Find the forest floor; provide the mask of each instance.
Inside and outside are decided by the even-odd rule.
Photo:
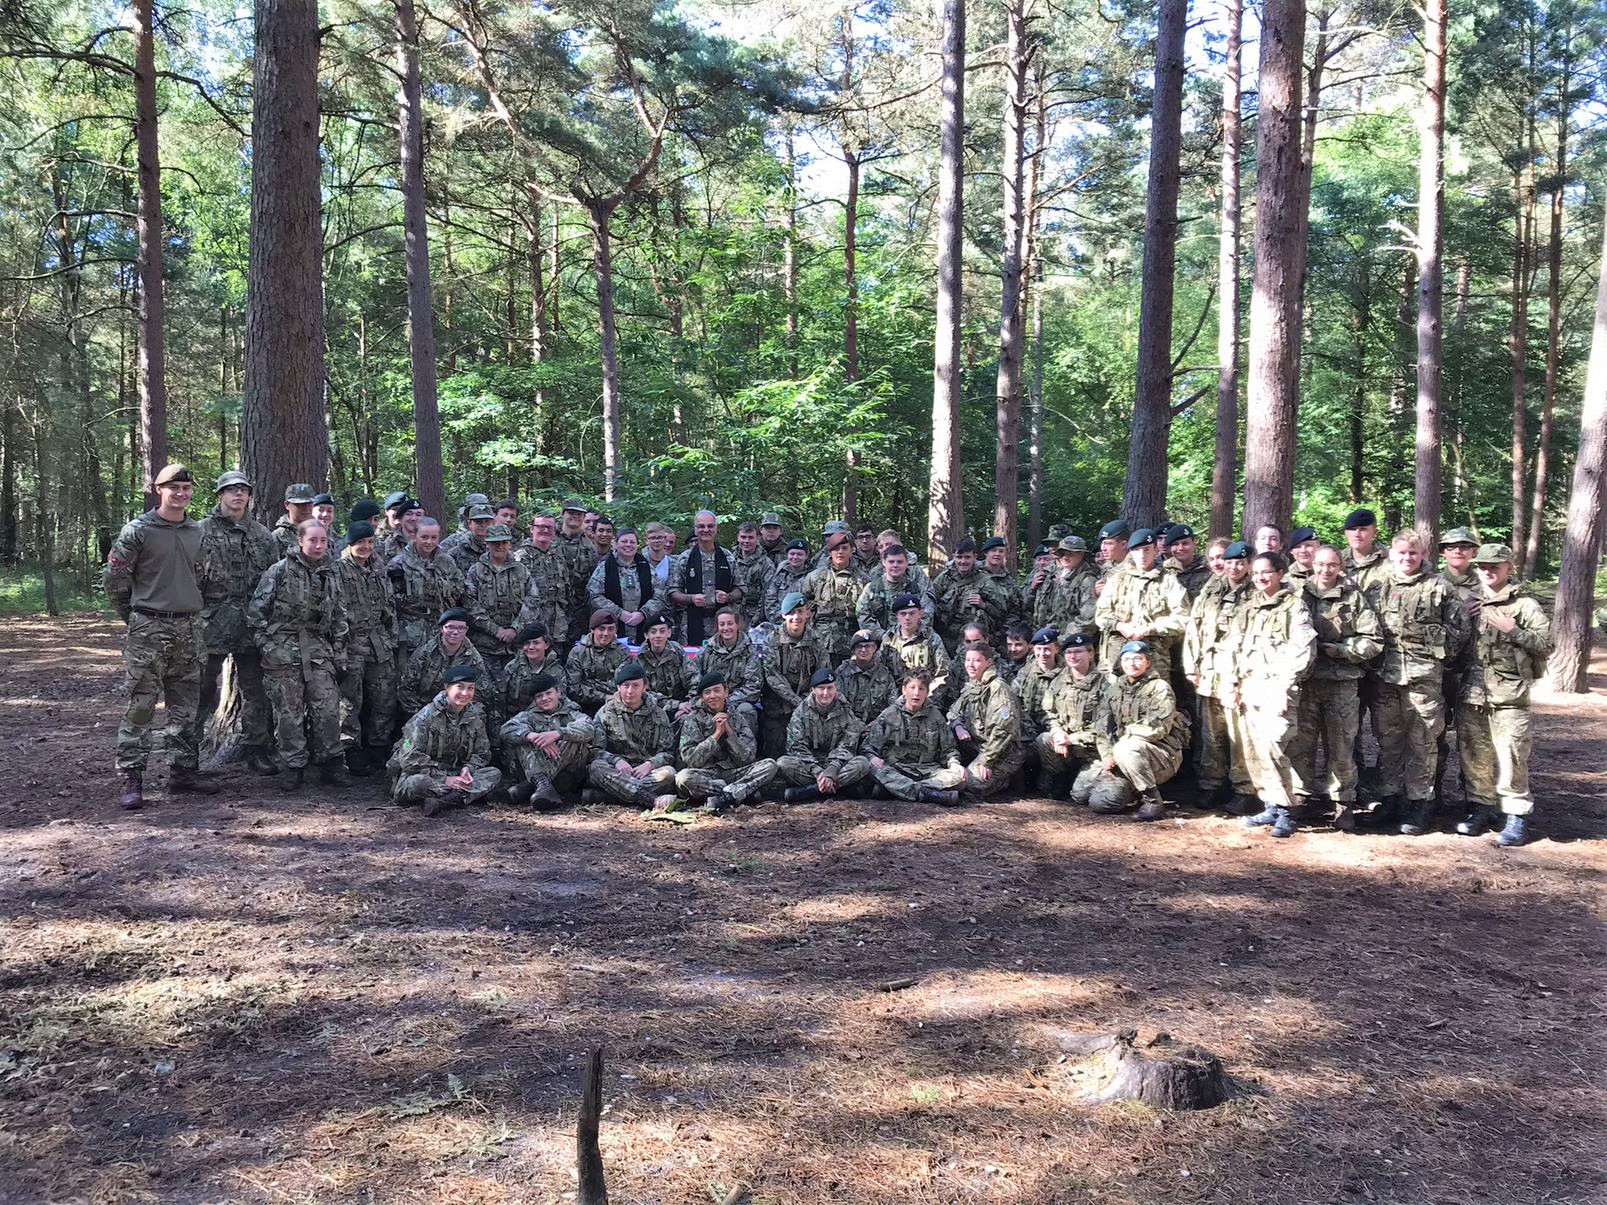
[[[498,807],[431,820],[386,805],[376,784],[285,801],[267,781],[240,776],[217,798],[165,797],[159,773],[146,812],[119,814],[109,764],[121,697],[115,628],[87,616],[54,623],[9,619],[0,638],[0,1202],[558,1202],[574,1199],[574,1126],[584,1052],[606,1048],[601,1151],[615,1203],[792,1202],[1601,1202],[1607,1195],[1607,974],[1601,913],[1607,856],[1607,695],[1537,708],[1538,841],[1520,851],[1443,833],[1414,840],[1313,830],[1281,843],[1196,811],[1147,828],[1038,799],[951,810],[874,802],[752,809],[678,828],[612,808],[539,815]],[[1068,1036],[1127,1026],[1201,1043],[1220,1055],[1239,1089],[1228,1105],[1191,1115],[1078,1103]]]

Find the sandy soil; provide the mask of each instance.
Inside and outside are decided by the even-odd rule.
[[[159,773],[145,813],[118,813],[110,762],[121,689],[113,626],[88,618],[5,624],[0,644],[0,1201],[555,1202],[574,1199],[574,1125],[582,1057],[595,1044],[607,1052],[602,1153],[616,1203],[667,1202],[1599,1202],[1607,1198],[1603,872],[1607,865],[1607,697],[1539,706],[1539,841],[1517,852],[1445,833],[1414,839],[1310,831],[1281,844],[1199,812],[1147,828],[1034,799],[949,811],[882,802],[758,808],[681,828],[605,808],[543,816],[501,807],[429,821],[386,805],[376,784],[291,799],[242,774],[216,798],[164,797]],[[1130,1026],[1200,1043],[1220,1054],[1241,1090],[1225,1107],[1185,1116],[1079,1103],[1067,1035]]]

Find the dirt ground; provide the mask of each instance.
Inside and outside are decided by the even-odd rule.
[[[1280,843],[1196,811],[1152,827],[1092,816],[1040,799],[948,811],[879,801],[759,808],[685,827],[645,823],[615,808],[539,816],[503,807],[431,820],[386,805],[376,784],[290,800],[245,775],[212,799],[155,796],[145,813],[119,814],[109,767],[120,700],[115,628],[86,617],[59,625],[8,620],[0,640],[0,1201],[557,1202],[574,1199],[574,1124],[584,1052],[606,1049],[602,1153],[615,1203],[754,1202],[1600,1202],[1607,1198],[1607,993],[1601,908],[1607,855],[1607,696],[1538,708],[1539,841],[1517,852],[1458,836],[1356,837],[1317,829]],[[1228,1105],[1192,1115],[1078,1103],[1067,1035],[1124,1026],[1204,1044],[1221,1056],[1240,1090]]]

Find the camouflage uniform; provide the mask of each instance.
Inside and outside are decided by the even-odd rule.
[[[566,563],[556,543],[543,552],[527,540],[515,550],[514,558],[524,565],[530,576],[515,627],[539,623],[547,628],[555,650],[568,647],[568,623],[570,607],[569,582]]]
[[[1359,682],[1367,666],[1383,650],[1378,616],[1361,592],[1343,579],[1330,591],[1322,591],[1310,577],[1304,587],[1317,640],[1317,657],[1299,698],[1297,723],[1287,751],[1296,775],[1295,792],[1302,799],[1316,793],[1316,749],[1320,738],[1326,751],[1327,797],[1335,803],[1350,804],[1356,802],[1358,774],[1354,753],[1360,714]]]
[[[811,602],[813,609],[812,623],[822,643],[826,646],[833,665],[850,655],[853,635],[858,626],[856,608],[862,586],[856,574],[849,568],[838,571],[828,564],[807,573],[798,590]]]
[[[435,633],[441,612],[463,605],[465,584],[455,562],[438,551],[427,561],[411,543],[387,564],[387,574],[394,590],[399,639],[399,656],[403,663]]]
[[[719,672],[724,678],[728,694],[727,709],[742,715],[757,731],[758,717],[757,709],[762,691],[762,667],[759,654],[747,632],[742,632],[730,649],[722,645],[717,635],[704,642],[696,660],[695,673]]]
[[[341,677],[341,737],[346,746],[388,750],[394,742],[398,687],[396,622],[392,586],[377,556],[371,556],[366,564],[357,560],[348,548],[336,562],[336,573],[348,626],[344,672]]]
[[[901,580],[895,583],[888,581],[884,570],[879,568],[861,590],[856,607],[859,627],[890,631],[897,627],[896,616],[892,609],[892,602],[899,595],[905,593],[913,594],[920,600],[924,622],[929,625],[933,624],[936,614],[936,606],[930,581],[922,569],[912,563]]]
[[[946,715],[951,728],[958,725],[971,734],[967,744],[976,750],[965,770],[963,789],[971,794],[985,797],[1007,789],[1025,761],[1020,704],[1011,687],[1000,679],[991,665],[976,678],[968,682]],[[984,767],[990,772],[987,778],[979,777],[978,770]]]
[[[282,514],[278,518],[270,533],[275,542],[277,557],[281,558],[299,546],[299,537],[296,531],[296,524],[291,521],[288,514]]]
[[[1001,652],[996,661],[996,671],[1002,680],[1013,686],[1019,680],[1020,676],[1035,660],[1029,655],[1018,661],[1010,657],[1007,653]]]
[[[881,757],[885,763],[881,768],[872,768],[871,775],[880,786],[895,798],[911,802],[919,801],[922,789],[953,790],[966,781],[966,773],[960,762],[951,729],[943,713],[929,702],[918,712],[908,712],[901,697],[888,706],[867,729],[861,747],[867,757]]]
[[[777,762],[769,759],[757,760],[757,742],[751,726],[735,713],[728,713],[729,734],[722,738],[715,735],[715,714],[700,700],[682,721],[679,743],[679,759],[683,767],[675,776],[676,787],[681,794],[692,800],[720,800],[727,804],[739,804],[754,798],[777,774]]]
[[[865,667],[851,659],[843,661],[836,670],[840,698],[863,724],[872,723],[886,708],[897,700],[899,693],[899,679],[887,661],[879,654]]]
[[[1196,691],[1200,730],[1196,751],[1197,786],[1202,793],[1214,792],[1230,784],[1235,793],[1249,797],[1254,794],[1242,743],[1235,740],[1227,715],[1231,701],[1230,679],[1233,653],[1229,638],[1237,608],[1247,599],[1251,587],[1247,578],[1235,586],[1224,576],[1208,581],[1192,608],[1183,643],[1182,659],[1185,672],[1199,680]]]
[[[1187,594],[1178,578],[1157,565],[1146,571],[1138,569],[1133,562],[1124,562],[1120,570],[1109,579],[1096,604],[1096,623],[1103,635],[1099,663],[1102,668],[1114,671],[1119,663],[1121,646],[1129,640],[1115,629],[1118,623],[1139,624],[1149,629],[1149,634],[1141,638],[1149,645],[1152,667],[1157,676],[1166,679],[1170,677],[1174,649],[1181,640],[1190,610]]]
[[[1435,798],[1443,800],[1443,780],[1450,762],[1449,733],[1457,727],[1460,682],[1465,664],[1475,656],[1474,641],[1468,639],[1460,653],[1447,668],[1442,680],[1442,696],[1446,703],[1445,726],[1437,743],[1437,760],[1435,784]],[[1446,567],[1439,570],[1439,576],[1454,592],[1465,613],[1467,631],[1471,634],[1476,631],[1479,602],[1482,594],[1482,588],[1475,570],[1463,575],[1454,574]]]
[[[1029,662],[1016,676],[1011,686],[1020,702],[1021,734],[1024,746],[1030,747],[1039,732],[1043,731],[1050,719],[1051,694],[1069,672],[1062,664],[1047,672],[1031,657]]]
[[[588,585],[593,571],[601,558],[597,556],[595,547],[582,531],[574,535],[567,534],[561,528],[557,531],[554,549],[558,550],[566,568],[567,594],[570,609],[568,617],[567,630],[569,635],[585,634],[590,613]]]
[[[1013,586],[1007,589],[997,578],[979,568],[963,577],[957,573],[954,564],[949,564],[932,583],[936,614],[935,627],[951,650],[956,647],[960,635],[966,623],[977,622],[991,635],[1000,633],[1009,615],[1019,609]],[[981,606],[970,605],[965,601],[973,592],[981,598]]]
[[[1131,806],[1139,793],[1166,783],[1179,771],[1188,742],[1189,719],[1177,709],[1171,686],[1152,669],[1136,681],[1113,676],[1106,692],[1096,730],[1097,759],[1079,773],[1072,787],[1072,800],[1100,812],[1119,812]],[[1103,760],[1112,758],[1117,762],[1115,771],[1103,770]]]
[[[510,718],[529,706],[534,698],[533,684],[538,675],[547,674],[557,679],[560,691],[567,695],[566,670],[562,659],[554,649],[550,649],[540,663],[531,663],[521,650],[506,668],[497,691],[495,715],[503,719]]]
[[[1378,613],[1382,614],[1385,588],[1391,575],[1387,544],[1375,543],[1373,550],[1365,557],[1357,558],[1348,547],[1341,550],[1341,559],[1346,575]],[[1383,744],[1383,736],[1379,713],[1379,702],[1385,686],[1377,663],[1367,666],[1358,688],[1362,714],[1370,716],[1372,729],[1381,751]],[[1361,726],[1359,721],[1355,750],[1355,759],[1359,772],[1365,765]]]
[[[1067,668],[1044,699],[1049,721],[1035,738],[1034,744],[1042,771],[1053,776],[1078,772],[1098,757],[1097,724],[1106,693],[1112,681],[1109,675],[1094,669],[1087,677],[1078,679]],[[1063,736],[1070,739],[1069,750],[1063,754],[1056,748],[1056,739]]]
[[[490,764],[490,747],[483,708],[476,701],[459,713],[452,709],[444,690],[409,720],[387,766],[392,781],[392,801],[403,804],[420,802],[448,794],[447,779],[457,776],[466,765],[471,771],[473,784],[464,794],[467,802],[481,802],[502,785],[501,772]]]
[[[1186,568],[1182,567],[1175,557],[1168,557],[1163,564],[1165,571],[1177,579],[1184,588],[1191,606],[1212,577],[1209,563],[1199,556]]]
[[[589,632],[569,653],[566,662],[565,676],[568,684],[566,693],[582,711],[593,715],[612,696],[615,688],[613,679],[616,671],[630,656],[628,650],[617,640],[603,648],[597,646]]]
[[[1095,621],[1097,598],[1094,587],[1100,576],[1085,561],[1070,572],[1053,569],[1048,583],[1038,596],[1033,615],[1033,622],[1038,627],[1052,626],[1063,636],[1079,632],[1093,635],[1097,633]]]
[[[107,597],[127,624],[123,653],[129,701],[117,735],[117,768],[121,771],[143,771],[149,752],[151,726],[159,697],[165,704],[167,716],[166,742],[174,769],[198,769],[198,713],[205,654],[201,588],[203,530],[193,519],[171,524],[153,510],[124,525],[107,559],[104,580]]]
[[[761,656],[762,700],[762,750],[779,755],[785,751],[787,728],[792,712],[809,692],[809,681],[817,669],[830,666],[830,657],[810,624],[798,638],[780,627],[767,643]]]
[[[650,693],[645,693],[640,707],[632,712],[613,695],[598,710],[595,719],[602,741],[602,752],[594,756],[588,771],[588,782],[612,801],[620,804],[650,807],[657,795],[671,792],[675,782],[674,758],[675,740],[673,728],[661,701]],[[650,762],[653,770],[644,778],[622,773],[614,765],[620,758],[634,765]]]
[[[644,645],[637,654],[637,659],[647,676],[648,690],[663,698],[672,718],[681,703],[692,697],[693,689],[700,670],[686,654],[685,648],[678,641],[670,640],[661,654]]]
[[[566,699],[561,699],[558,710],[550,714],[531,707],[519,711],[500,726],[499,739],[503,762],[512,777],[538,788],[551,786],[566,790],[577,790],[584,784],[591,763],[602,750],[602,735],[596,724]],[[558,732],[560,740],[556,753],[549,753],[528,743],[529,735]]]
[[[780,612],[781,603],[788,594],[795,592],[802,593],[802,584],[812,570],[807,564],[796,572],[783,560],[774,570],[768,581],[762,607],[763,621],[779,627],[783,617]]]
[[[1466,612],[1454,592],[1437,575],[1425,569],[1408,579],[1392,572],[1382,596],[1381,611],[1384,645],[1378,713],[1380,732],[1379,789],[1384,798],[1403,796],[1415,804],[1433,800],[1438,738],[1445,724],[1442,680],[1445,668],[1460,652],[1467,636]]]
[[[782,781],[791,786],[813,786],[822,772],[836,782],[840,792],[865,778],[870,772],[869,760],[858,751],[866,728],[840,696],[829,709],[822,709],[816,702],[812,693],[797,706],[788,725],[786,754],[777,760],[777,772]]]
[[[733,567],[736,580],[744,592],[740,608],[748,627],[754,627],[765,621],[765,601],[771,579],[775,571],[775,561],[760,548],[750,558],[739,552],[733,553]]]
[[[466,639],[456,651],[446,649],[438,630],[437,634],[412,654],[403,673],[399,687],[399,699],[403,714],[412,715],[444,688],[446,671],[457,666],[468,665],[475,669],[476,705],[484,707],[479,700],[492,698],[493,676],[472,641]]]
[[[271,701],[279,751],[287,767],[304,770],[311,760],[323,764],[341,756],[339,676],[345,673],[349,627],[336,568],[327,557],[310,563],[297,547],[272,566],[261,579],[250,604],[249,621],[262,656],[266,687]]]
[[[911,671],[923,669],[930,673],[930,704],[943,708],[957,691],[950,688],[959,686],[951,681],[951,674],[958,674],[942,641],[937,634],[924,625],[914,636],[904,637],[896,626],[883,635],[882,655],[896,674],[900,686]]]
[[[465,526],[458,531],[445,538],[439,547],[438,552],[451,558],[466,579],[470,571],[484,556],[488,546],[486,541]]]
[[[1481,615],[1498,614],[1515,618],[1518,626],[1506,634],[1480,622],[1473,641],[1474,655],[1465,662],[1459,705],[1459,742],[1464,789],[1472,806],[1498,808],[1506,815],[1528,816],[1535,807],[1528,783],[1530,744],[1530,683],[1543,675],[1546,659],[1554,648],[1550,622],[1540,604],[1519,584],[1509,581],[1499,592],[1483,594]]]
[[[470,615],[469,636],[492,675],[499,675],[509,660],[518,650],[517,642],[503,643],[496,638],[497,628],[517,629],[530,581],[529,570],[510,557],[502,566],[493,565],[488,552],[479,558],[468,571],[465,586],[465,606]]]
[[[204,603],[202,611],[206,657],[202,674],[194,740],[198,749],[206,722],[218,705],[221,677],[226,659],[234,657],[235,681],[242,695],[241,719],[243,744],[266,753],[273,741],[271,711],[263,680],[259,650],[252,641],[246,615],[251,596],[263,573],[281,556],[269,529],[247,515],[236,523],[217,508],[201,523],[202,547],[199,583]]]
[[[692,559],[694,554],[700,552],[698,544],[694,543],[674,558],[669,576],[669,588],[663,596],[668,604],[671,591],[692,595],[703,593],[707,604],[700,609],[690,602],[684,604],[679,631],[684,639],[699,644],[715,633],[715,615],[723,605],[715,601],[719,585],[719,563],[723,558],[729,570],[728,598],[739,590],[744,593],[731,604],[741,611],[745,609],[747,599],[744,587],[744,580],[735,552],[717,544],[713,549],[700,553],[697,564],[701,566],[701,574],[697,573]]]
[[[1241,704],[1236,713],[1242,723],[1246,765],[1257,795],[1268,808],[1292,808],[1298,783],[1288,751],[1298,713],[1300,689],[1316,655],[1316,639],[1305,594],[1283,585],[1270,599],[1253,590],[1238,603],[1230,637],[1233,650],[1228,685]]]

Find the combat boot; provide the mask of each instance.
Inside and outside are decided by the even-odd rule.
[[[529,801],[537,810],[550,811],[563,806],[565,802],[548,777],[542,776],[533,782]]]
[[[1287,808],[1276,808],[1277,817],[1271,828],[1271,836],[1280,839],[1286,839],[1293,836],[1298,826],[1291,809]]]
[[[438,795],[433,795],[423,801],[421,810],[423,815],[427,817],[433,817],[445,809],[466,806],[467,798],[464,792],[456,790],[450,790]]]
[[[1345,832],[1355,832],[1357,828],[1357,818],[1355,804],[1342,802],[1336,805],[1336,811],[1333,823],[1334,829]]]
[[[143,787],[143,775],[141,769],[126,769],[122,774],[122,791],[119,802],[121,808],[125,810],[138,810],[144,806]]]
[[[1243,793],[1235,793],[1226,806],[1226,810],[1230,815],[1239,816],[1247,816],[1256,813],[1261,807],[1260,801],[1256,796]]]
[[[323,785],[335,788],[348,788],[352,786],[352,781],[345,775],[343,759],[339,756],[325,760],[319,764],[320,781]]]
[[[1068,796],[1070,783],[1068,774],[1041,770],[1036,775],[1035,785],[1038,793],[1052,799],[1063,799]]]
[[[1145,822],[1157,821],[1165,817],[1166,811],[1166,803],[1158,787],[1149,787],[1141,795],[1142,802],[1133,816],[1136,821]]]
[[[1508,848],[1521,846],[1527,843],[1528,839],[1527,817],[1520,815],[1508,815],[1504,826],[1497,837],[1497,845]]]
[[[507,794],[510,802],[517,806],[522,806],[528,803],[534,793],[534,788],[528,783],[519,783],[507,786]]]
[[[1244,817],[1242,823],[1247,827],[1268,827],[1278,823],[1281,814],[1285,809],[1272,805],[1268,805],[1258,813]]]
[[[186,793],[212,795],[219,793],[221,787],[212,777],[194,768],[180,767],[173,767],[170,772],[169,785],[170,790]]]
[[[959,791],[922,787],[920,791],[921,801],[942,806],[956,806],[960,804],[961,800]]]
[[[304,784],[306,772],[305,767],[290,767],[278,785],[281,791],[288,794],[300,790]]]
[[[1431,799],[1412,803],[1410,811],[1400,825],[1399,830],[1402,835],[1413,836],[1423,835],[1432,828],[1434,804]]]
[[[1456,832],[1461,835],[1475,837],[1482,835],[1495,826],[1497,814],[1491,808],[1477,807],[1467,813],[1467,815],[1455,825]]]
[[[784,802],[793,804],[817,801],[822,797],[818,787],[809,784],[809,786],[789,787],[784,790],[782,796]]]
[[[262,776],[275,776],[281,771],[267,749],[260,746],[253,745],[245,747],[242,754],[242,761],[249,771]]]
[[[354,745],[345,750],[344,759],[348,773],[358,777],[366,777],[372,774],[374,767],[366,750],[362,746]]]

